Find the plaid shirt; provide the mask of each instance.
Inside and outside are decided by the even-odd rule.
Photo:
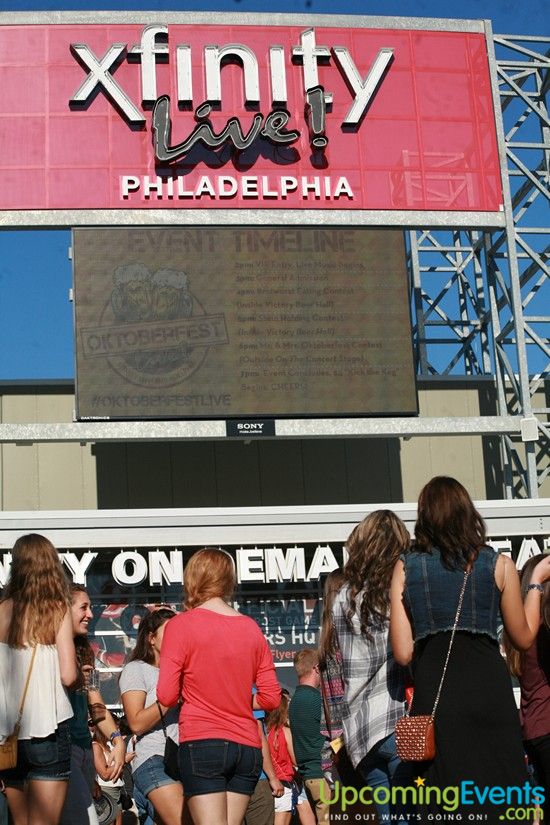
[[[360,632],[360,620],[356,614],[352,618],[353,630],[349,628],[346,619],[348,587],[344,586],[336,596],[333,608],[334,621],[342,657],[345,691],[342,716],[345,743],[348,754],[355,767],[378,742],[394,732],[396,721],[405,714],[404,687],[404,669],[394,661],[389,641],[389,621],[385,620],[377,626],[371,626],[372,641],[368,641]],[[361,605],[362,593],[358,593],[356,600],[357,609]]]

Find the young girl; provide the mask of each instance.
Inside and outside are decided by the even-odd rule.
[[[121,774],[124,766],[125,746],[113,718],[107,709],[97,685],[93,684],[92,674],[94,667],[95,657],[87,637],[89,622],[93,616],[90,598],[83,585],[73,583],[70,587],[72,596],[71,607],[72,626],[79,667],[78,679],[69,692],[69,697],[73,711],[73,717],[70,721],[71,749],[71,771],[67,795],[60,819],[60,825],[97,825],[97,817],[93,799],[96,772],[94,766],[91,734],[88,725],[89,712],[95,723],[107,737],[111,737],[114,747],[110,765],[111,779],[117,779]]]
[[[304,787],[298,777],[295,766],[295,759],[288,717],[289,697],[287,691],[282,692],[280,707],[268,714],[267,721],[268,734],[267,738],[276,776],[282,783],[285,789],[283,796],[275,799],[275,816],[274,825],[289,825],[293,812],[296,807],[302,825],[315,825],[316,821],[315,815],[307,798]]]
[[[117,825],[122,825],[122,809],[120,799],[124,783],[122,777],[114,781],[109,779],[110,773],[110,764],[112,760],[112,746],[110,742],[97,726],[92,726],[92,732],[93,738],[92,743],[95,769],[97,773],[97,780],[102,796],[105,800],[106,813],[102,815],[101,799],[95,803],[100,825],[108,825],[113,822]]]

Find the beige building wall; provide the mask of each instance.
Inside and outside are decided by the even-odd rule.
[[[484,439],[480,436],[438,436],[436,437],[414,438],[401,441],[401,462],[403,493],[403,501],[410,502],[416,501],[421,489],[428,479],[436,475],[450,475],[458,479],[468,490],[473,499],[484,499],[489,497],[486,480],[483,443]],[[475,390],[465,390],[463,386],[456,389],[447,388],[423,390],[419,390],[419,411],[421,416],[438,417],[468,417],[481,415],[479,391]]]
[[[90,445],[60,443],[24,444],[0,444],[0,504],[2,510],[93,509],[97,507],[97,490],[96,465]],[[4,394],[1,399],[1,420],[6,423],[69,422],[73,420],[74,398],[72,394],[37,391],[38,392],[10,393]]]
[[[414,502],[423,484],[435,474],[451,474],[460,480],[476,499],[503,498],[500,444],[498,438],[483,436],[440,436],[436,437],[349,439],[323,439],[171,443],[63,444],[0,444],[0,508],[5,511],[23,510],[94,509],[165,507],[236,506]],[[68,422],[73,420],[74,397],[67,387],[10,387],[0,394],[0,420],[5,423]],[[495,413],[492,382],[438,381],[419,388],[420,416],[472,416]],[[550,475],[539,494],[550,497]],[[543,394],[534,406],[547,407]]]

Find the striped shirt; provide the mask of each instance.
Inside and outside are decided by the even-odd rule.
[[[340,590],[335,599],[333,609],[335,627],[341,652],[345,685],[342,719],[346,749],[354,767],[362,760],[377,743],[394,732],[396,721],[405,714],[404,680],[405,670],[394,661],[389,641],[389,619],[370,627],[373,639],[369,641],[361,634],[359,617],[355,614],[352,620],[353,630],[348,626],[345,617],[348,607],[348,585]],[[356,609],[360,608],[363,592],[356,596]]]
[[[298,684],[289,705],[289,720],[297,766],[302,779],[311,779],[322,778],[321,761],[321,752],[324,742],[320,729],[321,721],[321,709],[322,701],[320,691],[312,686]]]

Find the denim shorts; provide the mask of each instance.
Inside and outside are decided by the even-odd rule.
[[[229,791],[249,796],[253,795],[262,767],[262,749],[221,739],[206,739],[185,742],[180,744],[179,753],[179,764],[186,797]]]
[[[17,764],[15,768],[2,772],[1,777],[8,784],[20,784],[28,780],[61,781],[68,780],[70,773],[71,743],[69,725],[68,720],[60,723],[56,731],[48,736],[41,738],[35,737],[18,741]]]
[[[163,755],[155,755],[149,758],[133,771],[132,776],[134,783],[145,797],[152,791],[163,786],[176,783],[174,779],[167,775],[164,769]]]

